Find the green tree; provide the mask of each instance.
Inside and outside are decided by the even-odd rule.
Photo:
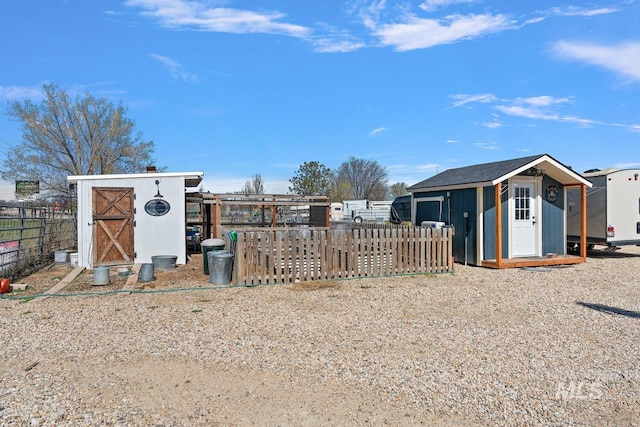
[[[347,182],[339,181],[335,176],[327,195],[328,195],[331,202],[341,202],[345,200],[353,199],[351,186]]]
[[[294,177],[289,180],[292,184],[288,190],[293,194],[297,194],[307,196],[322,196],[327,195],[331,186],[333,179],[333,175],[330,169],[315,160],[310,162],[304,162],[295,173]]]
[[[105,98],[97,98],[87,93],[72,100],[67,92],[52,84],[43,84],[44,98],[40,104],[30,101],[9,101],[7,115],[22,123],[22,142],[9,150],[0,167],[0,174],[4,180],[39,180],[42,189],[57,192],[67,192],[67,175],[84,175],[143,172],[147,166],[154,163],[152,156],[154,149],[153,142],[143,140],[140,132],[135,133],[135,121],[126,117],[127,109],[120,104],[116,106]]]
[[[337,170],[336,177],[337,181],[347,183],[351,189],[351,197],[355,199],[385,200],[387,195],[388,189],[387,185],[388,181],[388,174],[385,168],[376,161],[360,159],[351,156],[347,161],[341,164]]]
[[[407,189],[407,184],[403,182],[399,182],[392,184],[389,188],[390,194],[393,199],[397,197],[403,196],[408,194]]]

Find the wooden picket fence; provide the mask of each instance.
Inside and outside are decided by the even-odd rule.
[[[448,228],[436,229],[421,227],[376,228],[372,227],[340,230],[318,229],[283,229],[247,231],[238,231],[234,252],[233,283],[251,285],[277,283],[287,283],[348,278],[387,276],[421,273],[444,273],[453,271],[454,266],[451,245],[453,229]]]

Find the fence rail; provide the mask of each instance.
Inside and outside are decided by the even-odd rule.
[[[76,215],[66,212],[61,212],[52,207],[41,207],[0,205],[0,274],[14,281],[23,277],[52,261],[56,250],[70,250],[76,247],[77,236]]]
[[[246,231],[237,233],[233,277],[234,283],[251,284],[285,283],[346,278],[371,277],[418,273],[442,273],[454,270],[451,244],[453,230],[448,228],[436,229],[421,227],[406,227],[388,228],[362,228],[338,230],[307,230],[303,229],[285,230]]]

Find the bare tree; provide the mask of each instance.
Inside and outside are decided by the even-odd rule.
[[[264,182],[262,177],[260,174],[256,173],[251,180],[246,181],[244,186],[239,193],[248,194],[264,194]]]
[[[351,156],[348,160],[340,165],[337,171],[337,181],[346,183],[352,188],[351,196],[355,199],[385,200],[388,192],[387,184],[388,180],[388,174],[385,168],[375,161],[360,159]]]
[[[143,172],[148,165],[153,163],[152,155],[154,150],[153,142],[143,140],[140,132],[134,134],[135,122],[126,117],[126,108],[121,105],[115,106],[105,98],[96,98],[90,94],[71,100],[67,93],[53,84],[44,84],[44,99],[39,105],[29,100],[22,102],[10,100],[7,115],[22,123],[22,142],[9,150],[1,166],[0,174],[4,180],[38,180],[43,189],[66,193],[68,175],[82,175]]]

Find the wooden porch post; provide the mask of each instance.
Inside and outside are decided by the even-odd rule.
[[[220,211],[221,213],[221,205],[220,207],[221,200],[217,199],[215,204],[214,204],[212,208],[213,212],[213,217],[212,224],[213,227],[212,232],[212,236],[210,237],[217,238],[218,236],[221,218]]]
[[[330,229],[331,223],[331,216],[330,200],[327,200],[327,202],[330,205],[325,208],[325,227],[329,227]]]
[[[495,226],[496,240],[496,262],[498,268],[502,268],[502,220],[501,197],[501,183],[495,184],[495,194],[496,216]]]
[[[587,241],[587,204],[586,189],[586,185],[582,184],[580,185],[581,193],[581,226],[580,249],[580,255],[583,261],[586,261]]]
[[[271,225],[272,229],[277,227],[277,212],[278,208],[275,202],[276,200],[275,194],[273,197],[272,195],[272,200],[273,204],[271,206],[272,218]]]

